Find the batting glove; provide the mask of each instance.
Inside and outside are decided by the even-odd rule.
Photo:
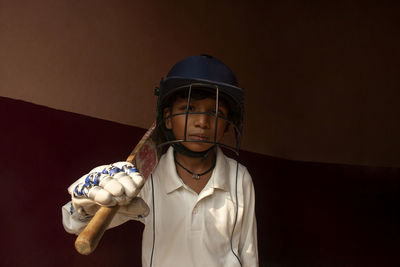
[[[134,165],[128,162],[118,162],[113,164],[100,166],[94,169],[88,174],[83,176],[70,186],[68,190],[72,197],[72,204],[74,209],[81,215],[94,215],[100,206],[113,206],[117,205],[124,206],[130,204],[132,199],[136,197],[140,190],[143,186],[145,181]],[[141,201],[135,201],[132,203],[140,202],[141,206],[145,205],[148,211],[148,208],[144,201],[140,199]],[[126,207],[123,209],[131,209],[132,207]]]

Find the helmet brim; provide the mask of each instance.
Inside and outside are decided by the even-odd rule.
[[[175,76],[166,78],[163,82],[163,86],[159,89],[166,90],[160,94],[167,98],[171,95],[180,90],[185,86],[189,86],[191,84],[204,84],[212,86],[218,86],[219,92],[229,97],[231,97],[234,102],[238,105],[243,105],[244,101],[244,90],[241,88],[230,84],[203,79],[188,79],[183,77]]]

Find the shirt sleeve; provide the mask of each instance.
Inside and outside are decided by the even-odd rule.
[[[255,212],[255,192],[253,183],[250,175],[245,168],[243,179],[243,194],[244,208],[243,221],[240,238],[239,245],[239,255],[242,262],[242,267],[259,266],[258,257],[257,234],[257,228]]]

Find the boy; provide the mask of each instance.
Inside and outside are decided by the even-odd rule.
[[[72,233],[79,233],[99,205],[120,205],[119,212],[112,222],[110,228],[136,218],[145,224],[142,246],[142,266],[180,267],[197,266],[258,266],[256,223],[254,210],[255,200],[253,184],[247,169],[236,161],[225,156],[218,146],[224,146],[238,152],[242,127],[243,105],[243,90],[237,86],[235,75],[224,63],[210,56],[202,55],[186,58],[175,64],[155,92],[158,96],[157,111],[157,131],[159,139],[159,146],[166,150],[146,184],[130,163],[121,162],[96,168],[73,184],[69,189],[72,196],[72,205],[68,204],[63,207],[63,223],[66,230]],[[223,136],[229,129],[234,131],[236,136],[236,146],[232,147],[222,144]]]

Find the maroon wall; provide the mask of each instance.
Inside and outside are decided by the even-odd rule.
[[[61,222],[61,206],[70,199],[66,189],[74,180],[94,166],[124,159],[139,139],[145,130],[5,98],[0,97],[1,148],[0,171],[2,180],[1,211],[2,248],[0,258],[0,266],[140,266],[141,231],[143,227],[140,223],[131,222],[107,232],[97,250],[91,256],[80,256],[73,248],[74,236],[64,232]],[[255,183],[257,199],[256,205],[259,235],[260,266],[271,264],[275,266],[398,266],[400,261],[397,255],[400,248],[400,169],[290,161],[242,151],[239,160],[248,167]]]

